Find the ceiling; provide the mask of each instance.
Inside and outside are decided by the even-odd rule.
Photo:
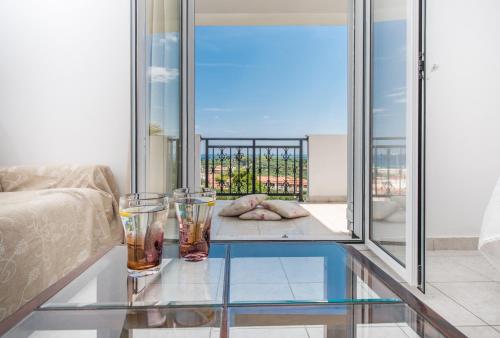
[[[400,20],[406,20],[408,13],[407,11],[408,9],[407,5],[411,2],[407,0],[378,0],[374,2],[374,6],[373,17],[375,22],[387,21]]]
[[[195,17],[196,25],[201,26],[215,25],[220,26],[245,25],[347,25],[348,14],[348,0],[196,0]]]

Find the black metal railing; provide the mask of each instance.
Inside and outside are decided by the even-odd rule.
[[[256,193],[265,193],[271,196],[288,196],[295,197],[302,202],[307,189],[307,161],[306,149],[303,143],[307,142],[307,138],[200,138],[204,145],[204,151],[201,155],[201,168],[204,186],[216,189],[218,196],[238,196]]]
[[[372,196],[377,197],[401,196],[406,195],[406,146],[404,137],[374,137],[372,143]]]

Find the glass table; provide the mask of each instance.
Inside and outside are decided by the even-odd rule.
[[[222,243],[212,244],[209,258],[201,262],[188,262],[179,258],[177,244],[165,244],[162,267],[159,273],[141,278],[128,277],[126,266],[126,246],[116,246],[8,332],[5,337],[314,337],[367,337],[372,335],[388,337],[442,336],[438,330],[401,300],[387,285],[387,280],[383,280],[342,245],[334,243]]]

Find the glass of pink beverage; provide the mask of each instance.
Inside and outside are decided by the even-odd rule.
[[[163,248],[164,228],[167,222],[169,209],[168,197],[164,194],[148,193],[136,193],[127,195],[120,197],[120,214],[125,233],[125,239],[127,246],[128,256],[127,265],[130,275],[135,276],[143,276],[157,272],[160,268],[162,257]]]
[[[213,189],[203,188],[199,190],[192,190],[188,188],[182,188],[174,191],[174,200],[177,218],[179,225],[179,238],[180,256],[189,261],[200,261],[208,258],[210,243],[210,235],[212,215],[216,199],[216,194]]]

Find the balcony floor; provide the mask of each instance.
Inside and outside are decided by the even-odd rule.
[[[302,206],[310,212],[310,216],[290,220],[286,219],[279,221],[275,221],[241,220],[236,217],[224,217],[218,216],[219,210],[232,201],[218,200],[215,208],[212,223],[212,239],[217,240],[282,240],[286,239],[293,240],[352,240],[351,233],[347,228],[346,209],[347,205],[344,203],[301,203]]]

